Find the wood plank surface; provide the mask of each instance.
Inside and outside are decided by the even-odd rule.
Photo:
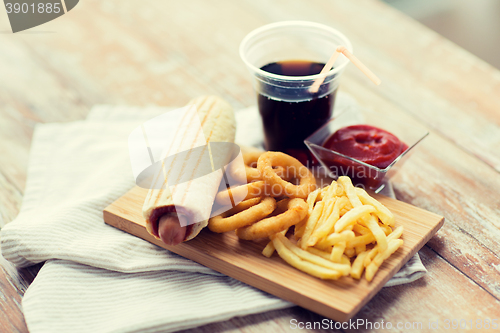
[[[0,225],[11,222],[19,211],[26,182],[29,151],[34,128],[37,123],[83,119],[93,105],[101,103],[143,105],[183,105],[191,98],[204,94],[217,94],[229,101],[236,110],[256,103],[247,71],[238,56],[238,44],[249,31],[264,24],[281,20],[302,19],[323,23],[343,31],[353,41],[355,54],[383,79],[382,86],[375,87],[351,65],[343,75],[340,89],[352,95],[363,106],[429,128],[431,134],[420,146],[393,180],[398,199],[446,217],[447,223],[420,253],[430,273],[421,280],[406,286],[385,288],[357,314],[357,318],[369,320],[414,321],[464,317],[472,319],[500,318],[500,224],[499,177],[500,72],[496,69],[404,15],[376,0],[315,0],[165,1],[95,0],[82,1],[67,15],[26,32],[11,34],[6,11],[0,11],[0,195]],[[2,262],[0,307],[5,315],[0,316],[0,331],[26,331],[19,301],[37,269],[16,271]],[[289,320],[318,321],[322,318],[299,308],[240,318],[199,328],[198,332],[231,331],[291,331]]]
[[[205,230],[197,237],[191,241],[174,246],[169,246],[153,237],[146,229],[146,223],[142,215],[142,207],[148,191],[136,186],[103,210],[104,221],[113,226],[243,282],[301,306],[331,319],[344,322],[352,318],[385,284],[441,227],[445,218],[399,201],[379,195],[374,196],[395,214],[396,226],[404,226],[403,246],[388,259],[383,264],[371,282],[363,278],[357,281],[349,277],[343,277],[336,281],[326,281],[313,277],[290,266],[277,256],[266,258],[261,253],[268,241],[264,240],[260,242],[240,241],[233,232],[218,234]]]

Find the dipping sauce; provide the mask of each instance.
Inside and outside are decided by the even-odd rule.
[[[384,170],[388,166],[401,154],[409,147],[392,134],[382,129],[367,125],[354,125],[339,129],[328,138],[323,145],[326,148],[340,153]]]
[[[349,176],[355,185],[359,185],[373,189],[375,189],[379,187],[386,174],[386,168],[409,147],[391,133],[379,128],[367,125],[354,125],[341,128],[329,136],[322,145],[325,148],[329,149],[329,151],[318,151],[319,157],[324,164],[328,167],[330,172],[338,176],[342,175]],[[334,152],[339,153],[357,160],[357,161],[349,159],[337,154],[333,154],[330,150]],[[359,162],[367,163],[375,169]]]
[[[265,137],[265,149],[272,151],[280,151],[295,157],[306,166],[314,159],[304,143],[305,139],[324,124],[331,118],[337,89],[330,89],[326,83],[316,94],[312,94],[303,88],[304,81],[291,82],[288,87],[279,87],[271,85],[263,85],[258,95],[258,107],[262,118]],[[319,74],[325,64],[321,63],[302,60],[289,60],[291,61],[273,62],[260,68],[265,71],[273,74],[289,76],[306,76]],[[277,94],[286,98],[280,99],[276,98]]]

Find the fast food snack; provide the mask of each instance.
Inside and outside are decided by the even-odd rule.
[[[316,188],[316,181],[312,173],[301,163],[293,157],[280,152],[266,152],[259,157],[257,167],[262,175],[264,181],[271,187],[272,196],[279,196],[283,195],[290,197],[306,199],[309,194]],[[295,185],[281,178],[273,167],[278,167],[276,166],[284,167],[286,175],[290,178],[297,178],[301,181],[299,185]]]
[[[251,151],[244,154],[243,155],[244,162],[245,164],[245,169],[248,183],[249,182],[256,181],[262,179],[261,175],[259,171],[256,167],[256,166],[258,159],[263,152],[261,151]]]
[[[246,193],[245,200],[253,198],[260,197],[268,193],[267,187],[268,186],[264,181],[261,180],[253,182],[247,184],[228,189],[217,193],[215,200],[222,205],[226,205],[231,204],[231,197],[237,197]]]
[[[324,279],[337,279],[342,276],[342,272],[336,269],[332,269],[331,267],[325,267],[328,261],[318,256],[314,256],[317,260],[304,260],[305,254],[307,252],[302,250],[294,245],[284,236],[280,234],[277,234],[272,237],[272,242],[281,258],[283,259],[292,266],[309,274]],[[304,251],[300,253],[302,257],[297,254],[297,251]],[[319,259],[324,260],[320,262],[324,265],[318,264]],[[348,270],[348,266],[345,268]]]
[[[182,241],[186,241],[193,238],[208,224],[208,220],[203,221],[194,224],[190,224],[186,227],[181,227],[179,223],[179,219],[190,219],[192,212],[179,205],[175,206],[172,198],[172,194],[166,185],[159,189],[150,189],[143,205],[143,215],[146,221],[147,230],[154,236],[161,239],[168,244],[174,245]],[[192,100],[188,105],[195,105],[197,114],[207,143],[212,142],[233,142],[235,134],[235,124],[234,113],[230,105],[219,97],[213,96],[204,96]],[[214,173],[213,178],[209,183],[201,184],[199,188],[203,188],[203,196],[200,196],[200,201],[199,205],[211,209],[222,175],[218,176]],[[195,135],[185,140],[192,140],[198,133],[189,133]],[[168,173],[165,178],[168,178]]]
[[[310,193],[307,199],[308,217],[295,231],[295,243],[281,234],[276,234],[270,237],[271,241],[262,253],[269,258],[275,249],[281,258],[294,267],[314,276],[324,279],[336,279],[348,275],[355,279],[360,279],[364,270],[366,280],[371,281],[382,263],[399,248],[403,245],[402,235],[403,231],[403,226],[392,229],[394,225],[394,216],[388,209],[362,189],[354,188],[351,181],[348,177],[342,176],[337,181],[322,189]]]
[[[236,234],[240,239],[250,240],[269,237],[279,232],[283,232],[292,226],[301,222],[307,216],[308,204],[300,196],[306,196],[316,188],[316,182],[314,176],[296,159],[283,153],[267,152],[256,152],[251,155],[244,154],[247,162],[258,159],[257,166],[259,172],[250,175],[254,182],[220,192],[215,200],[223,204],[229,202],[232,196],[247,190],[246,200],[230,211],[211,218],[209,222],[209,227],[212,231],[221,232],[236,230]],[[260,204],[253,206],[247,203],[251,200],[260,200],[268,202],[275,197],[284,197],[288,197],[278,202],[270,211],[261,209]],[[274,189],[271,189],[271,185],[264,175],[261,163],[265,163],[264,167],[269,167],[277,178],[281,179],[281,183],[274,183]],[[297,177],[302,185],[296,186],[284,180],[279,175],[288,178]],[[287,192],[285,187],[290,185],[301,189]],[[276,164],[272,158],[276,156],[280,156],[280,162]]]
[[[297,198],[286,199],[287,210],[286,211],[275,216],[268,217],[248,226],[242,228],[236,229],[236,234],[240,239],[249,240],[257,239],[271,236],[284,230],[286,230],[293,225],[297,224],[304,219],[307,214],[307,205],[303,199]]]
[[[264,152],[259,150],[250,150],[243,153],[243,158],[245,165],[246,178],[249,183],[255,181],[262,180],[263,178],[261,173],[257,167],[257,163],[259,158]],[[280,166],[276,167],[276,172],[280,177],[284,178],[285,176],[284,168]]]
[[[266,197],[262,199],[258,198],[251,199],[242,202],[235,207],[236,212],[233,216],[230,211],[211,218],[208,225],[209,229],[214,232],[221,233],[245,227],[256,222],[260,221],[265,218],[273,212],[276,206],[276,202],[274,198],[270,197]],[[242,209],[247,206],[255,202],[255,204],[245,209]],[[250,203],[246,202],[248,201],[253,201]],[[257,203],[255,199],[259,201]]]
[[[243,186],[219,193],[217,200],[228,201],[232,194],[236,194],[243,189],[248,189],[247,200],[225,213],[210,219],[209,228],[216,232],[224,232],[234,230],[240,239],[249,240],[267,238],[271,240],[261,253],[268,258],[276,251],[280,257],[292,266],[309,274],[324,279],[335,279],[349,275],[355,279],[360,279],[364,270],[366,280],[371,281],[382,263],[403,244],[401,238],[403,227],[392,229],[395,223],[394,216],[388,209],[362,189],[354,187],[350,179],[344,175],[324,188],[316,189],[316,182],[312,173],[293,157],[279,152],[267,152],[247,155],[247,161],[255,160],[258,156],[257,165],[258,173],[250,172],[254,182]],[[299,185],[295,185],[279,176],[274,167],[283,168],[284,175],[299,181]],[[287,230],[294,225],[294,241],[286,237]],[[266,200],[273,204],[264,209],[260,205]],[[272,197],[287,196],[276,204]]]

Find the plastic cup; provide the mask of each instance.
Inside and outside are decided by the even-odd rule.
[[[326,25],[304,21],[284,21],[263,26],[249,33],[240,44],[240,55],[252,75],[252,82],[257,95],[258,107],[263,121],[265,148],[272,151],[282,151],[295,157],[305,164],[311,161],[311,156],[304,142],[306,138],[327,122],[331,118],[340,77],[349,60],[340,55],[331,71],[323,75],[291,76],[274,74],[260,69],[266,65],[277,62],[306,61],[325,64],[339,45],[343,45],[352,53],[352,44],[342,33]],[[316,94],[309,91],[315,80],[322,76],[326,78]]]

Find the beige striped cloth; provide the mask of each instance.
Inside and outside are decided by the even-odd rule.
[[[2,255],[17,266],[22,267],[47,261],[25,294],[22,304],[28,329],[32,332],[166,332],[194,327],[239,316],[293,306],[291,304],[104,224],[102,217],[102,210],[134,185],[128,153],[127,138],[133,128],[168,109],[153,107],[145,108],[100,106],[93,109],[85,121],[38,125],[33,136],[25,195],[19,216],[12,222],[3,227],[0,234]],[[238,130],[236,142],[248,145],[259,145],[262,140],[259,117],[255,107],[237,113]],[[425,274],[425,269],[416,256],[389,283],[395,284],[408,283]],[[338,94],[337,107],[354,103],[346,95]]]

